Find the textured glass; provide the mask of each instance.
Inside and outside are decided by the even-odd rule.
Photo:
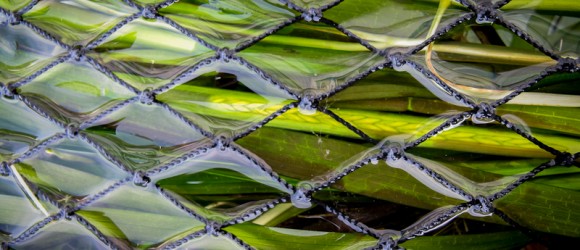
[[[94,117],[101,112],[111,107],[120,102],[135,96],[132,92],[116,83],[105,75],[92,68],[87,62],[67,62],[58,65],[19,89],[19,93],[28,98],[30,102],[42,107],[46,110],[50,112],[51,116],[59,119],[66,123],[73,122],[79,123]]]
[[[40,187],[56,201],[62,204],[67,204],[74,203],[74,200],[83,198],[88,195],[96,193],[102,190],[118,181],[127,177],[127,173],[122,172],[118,167],[113,165],[97,153],[97,151],[88,144],[80,140],[64,140],[45,149],[34,157],[17,164],[16,169],[25,177]]]
[[[488,102],[502,99],[523,85],[538,77],[539,72],[557,63],[556,61],[538,51],[522,39],[500,26],[496,27],[485,24],[466,22],[450,30],[448,34],[429,45],[425,50],[414,55],[412,60],[422,65],[432,73],[456,91],[464,95],[475,102]],[[428,88],[435,92],[439,98],[449,102],[450,98],[445,96],[435,83],[419,75],[418,80]],[[489,52],[484,55],[478,54],[478,48],[484,48]],[[404,66],[399,70],[414,71]]]
[[[140,19],[126,25],[109,37],[89,55],[96,59],[120,78],[137,88],[143,90],[147,88],[156,88],[168,83],[179,74],[185,71],[194,64],[212,55],[211,50],[196,42],[169,25],[161,21]],[[159,40],[158,36],[168,40]]]
[[[167,171],[154,178],[159,179],[155,183],[164,189],[180,196],[194,204],[192,209],[204,217],[221,222],[237,218],[285,193],[293,192],[280,183],[268,173],[269,169],[263,169],[259,166],[254,164],[245,156],[229,148],[224,149],[214,149],[195,159],[187,162],[180,166]],[[223,198],[233,193],[237,196],[226,200]],[[213,185],[220,186],[220,189],[206,188]]]
[[[422,0],[416,1],[392,0],[377,1],[377,4],[369,4],[362,0],[356,0],[354,1],[346,1],[329,10],[324,12],[324,16],[340,24],[350,32],[377,48],[382,49],[396,47],[416,46],[424,42],[426,39],[435,34],[436,30],[457,21],[463,15],[468,13],[464,7],[453,1],[442,1],[442,4],[437,1],[426,1]],[[436,21],[436,14],[444,9],[442,18]]]
[[[176,207],[167,200],[162,197],[153,188],[143,189],[141,187],[129,186],[124,186],[115,191],[108,196],[94,203],[78,212],[78,214],[98,227],[104,229],[102,232],[112,238],[117,238],[129,246],[145,248],[154,246],[175,235],[192,228],[198,228],[203,227],[202,223],[192,218],[184,211]]]
[[[544,1],[508,0],[250,0],[60,0],[26,1],[0,0],[0,249],[506,249],[570,249],[580,244],[580,129],[579,1],[575,0]]]
[[[291,25],[262,40],[253,46],[241,52],[240,56],[257,65],[295,93],[303,95],[318,95],[335,89],[357,75],[366,71],[382,62],[383,58],[369,51],[365,47],[329,26],[321,24],[313,24],[302,21]],[[309,32],[320,32],[322,35],[320,40],[312,40]]]
[[[2,37],[0,49],[0,81],[6,84],[16,82],[45,67],[58,57],[66,54],[66,51],[53,42],[47,40],[30,29],[21,25],[17,26],[10,26],[2,25],[0,28],[0,37]]]
[[[16,10],[26,6],[28,4],[33,0],[1,0],[0,3],[0,7],[10,10]]]
[[[40,220],[44,219],[47,215],[38,207],[38,203],[34,203],[30,196],[24,192],[18,184],[18,181],[11,177],[0,177],[0,197],[2,197],[2,203],[0,203],[0,212],[2,215],[0,218],[0,230],[3,236],[14,237],[21,234],[29,227]]]
[[[73,45],[85,45],[95,38],[107,31],[135,11],[131,8],[120,1],[98,1],[80,0],[68,1],[50,0],[48,1],[42,1],[25,15],[26,20],[44,29],[58,38],[63,42]]]
[[[505,18],[524,32],[530,35],[534,41],[558,54],[567,57],[578,58],[580,49],[580,17],[569,11],[571,7],[566,5],[567,3],[542,0],[540,1],[512,1],[500,9],[504,12]]]
[[[105,150],[132,169],[151,169],[198,147],[203,143],[205,137],[197,131],[189,126],[184,122],[173,116],[166,110],[159,106],[134,103],[114,112],[110,115],[92,124],[87,130],[88,137],[105,146]],[[166,134],[159,134],[157,130],[165,127]]]
[[[202,127],[216,134],[228,137],[235,136],[246,131],[273,113],[281,109],[292,101],[293,97],[279,88],[272,85],[254,72],[236,62],[222,63],[217,62],[199,69],[194,75],[189,76],[190,80],[158,96],[157,99],[167,104]]]
[[[259,36],[284,23],[294,16],[293,12],[287,9],[279,2],[270,0],[246,1],[232,0],[228,1],[194,0],[187,0],[176,3],[167,8],[159,11],[167,16],[203,39],[219,47],[227,47],[233,49],[257,36]]]
[[[26,241],[14,244],[10,244],[9,247],[15,249],[42,249],[40,248],[49,249],[109,249],[108,246],[101,241],[88,230],[76,222],[61,221],[52,224],[42,229],[42,232],[27,240]]]
[[[23,103],[13,99],[0,98],[0,154],[1,160],[8,161],[26,152],[48,138],[61,131],[58,127],[51,123],[46,119],[31,110]]]

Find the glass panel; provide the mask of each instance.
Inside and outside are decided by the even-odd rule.
[[[109,249],[109,247],[99,240],[99,238],[88,230],[76,222],[66,221],[57,221],[59,222],[54,222],[41,229],[37,234],[26,240],[15,244],[8,244],[8,247],[16,249],[92,249],[102,250]]]
[[[134,103],[124,107],[92,124],[86,131],[88,136],[102,146],[109,153],[133,170],[146,170],[165,163],[199,147],[204,146],[207,141],[203,135],[178,118],[172,115],[162,107],[155,105],[149,105]]]
[[[116,182],[129,176],[129,175],[110,163],[93,148],[85,142],[78,140],[65,140],[48,147],[32,158],[27,159],[21,162],[16,165],[19,171],[25,178],[39,186],[54,200],[64,205],[74,205],[74,202],[84,198],[88,195],[98,193]]]
[[[534,1],[514,0],[501,8],[504,18],[532,37],[536,42],[562,56],[567,57],[578,58],[580,49],[580,18],[576,12],[574,12],[574,7],[572,2],[558,1],[557,2],[545,0]]]
[[[235,225],[225,228],[225,230],[235,235],[248,244],[259,249],[277,249],[281,246],[288,245],[298,249],[313,249],[320,248],[322,243],[325,249],[362,249],[373,246],[376,242],[376,239],[362,234],[336,233],[332,232],[322,232],[301,230],[272,227],[265,227],[254,225],[250,223]]]
[[[410,58],[436,76],[443,82],[455,90],[476,103],[495,101],[503,98],[540,75],[547,67],[555,65],[556,61],[543,54],[526,42],[502,26],[485,24],[477,24],[470,20],[452,29],[444,36],[438,39],[416,55]],[[420,74],[413,74],[416,70],[407,64],[396,69],[410,72],[420,82],[428,88],[440,92],[445,92],[436,83]],[[443,94],[437,94],[441,99],[452,101]]]
[[[168,83],[174,78],[185,71],[193,65],[202,60],[214,55],[215,53],[162,21],[139,19],[124,26],[108,38],[88,55],[96,59],[120,78],[126,81],[138,89],[143,90],[147,88],[156,88]]]
[[[3,37],[0,41],[0,81],[7,84],[16,82],[27,76],[28,76],[46,66],[59,57],[67,54],[66,50],[60,47],[56,44],[47,40],[30,29],[22,25],[0,25],[0,37]]]
[[[193,33],[199,36],[203,39],[219,47],[228,47],[233,49],[250,40],[277,27],[294,16],[293,12],[285,8],[279,1],[268,0],[250,1],[252,2],[237,0],[214,1],[208,0],[188,0],[182,1],[160,10],[160,13],[172,19]]]
[[[203,228],[204,224],[196,220],[185,212],[179,209],[165,198],[161,197],[157,191],[152,187],[143,188],[130,185],[126,185],[121,187],[104,197],[84,208],[76,213],[86,219],[104,234],[112,241],[117,242],[122,242],[127,241],[133,247],[146,248],[153,247],[170,238],[182,232],[196,228],[199,230]]]
[[[160,101],[168,104],[193,121],[217,135],[223,135],[228,137],[237,135],[246,131],[291,102],[292,97],[278,87],[268,82],[258,75],[247,68],[235,62],[223,63],[215,62],[207,66],[199,69],[184,83],[156,97]]]
[[[56,133],[61,132],[60,128],[48,120],[44,118],[28,108],[25,104],[17,100],[13,99],[0,98],[0,160],[5,161],[9,161],[17,157]]]
[[[384,69],[375,72],[346,89],[329,98],[325,99],[320,103],[346,121],[362,131],[375,140],[382,140],[386,138],[407,143],[417,139],[438,127],[448,119],[459,114],[467,109],[457,105],[463,104],[455,100],[451,103],[438,99],[429,89],[422,85],[410,75],[404,72],[400,72],[390,69]]]
[[[47,1],[41,1],[35,5],[33,9],[24,14],[24,19],[47,31],[52,34],[63,42],[72,45],[86,45],[92,40],[110,29],[126,17],[134,13],[136,10],[126,5],[121,1],[110,0],[100,1],[78,0],[66,1],[51,0]]]
[[[574,208],[580,206],[580,193],[576,190],[572,190],[530,182],[526,182],[504,197],[494,202],[497,208],[501,210],[517,223],[525,227],[549,233],[563,235],[577,238],[580,234],[577,222],[580,218],[580,212]],[[567,181],[564,174],[559,181]]]
[[[245,156],[229,148],[222,150],[216,148],[211,150],[207,153],[193,159],[189,160],[158,175],[153,176],[153,181],[162,188],[180,196],[192,203],[190,207],[199,214],[211,220],[223,222],[241,217],[252,210],[286,194],[291,194],[292,191],[258,166]]]
[[[31,198],[28,194],[23,191],[18,184],[18,182],[14,176],[0,176],[0,205],[0,238],[2,234],[4,234],[15,238],[35,223],[49,216],[48,211],[54,212],[53,208],[40,200],[35,196]]]
[[[74,63],[67,62],[56,66],[32,81],[18,89],[20,94],[26,97],[33,103],[49,111],[51,116],[57,118],[67,124],[74,121],[78,123],[93,118],[103,111],[125,100],[136,95],[96,70],[86,62]]]
[[[361,152],[372,146],[356,140],[341,141],[339,137],[334,137],[330,132],[339,132],[343,138],[357,138],[357,135],[325,114],[318,113],[313,117],[301,114],[295,109],[271,121],[267,126],[280,126],[280,128],[265,127],[252,133],[236,142],[257,155],[271,166],[274,171],[283,176],[292,178],[288,181],[294,184],[298,181],[307,181],[334,171],[352,157],[353,152]],[[295,131],[292,127],[287,130],[281,129],[286,123],[292,125],[294,119],[312,121],[312,125],[302,127],[303,130]],[[318,124],[319,117],[324,122]]]
[[[438,29],[445,27],[455,21],[463,15],[469,13],[465,8],[455,1],[437,1],[421,0],[417,1],[391,0],[374,1],[371,3],[365,0],[351,0],[340,3],[339,5],[324,12],[325,17],[338,23],[351,32],[377,48],[382,49],[394,47],[406,47],[417,46],[423,42],[429,37],[435,34]]]
[[[500,107],[497,111],[504,119],[514,124],[515,127],[530,134],[545,144],[558,150],[573,153],[580,152],[580,92],[579,83],[580,73],[560,73],[551,75],[530,87],[531,92],[524,92]]]
[[[1,7],[8,10],[14,11],[22,8],[29,4],[32,1],[30,0],[0,0],[0,7]]]
[[[302,21],[291,25],[262,40],[255,45],[242,51],[239,55],[264,70],[295,93],[309,94],[316,96],[334,89],[344,84],[349,80],[377,65],[383,63],[384,58],[372,52],[357,42],[352,40],[348,37],[334,28],[323,24],[315,24]]]

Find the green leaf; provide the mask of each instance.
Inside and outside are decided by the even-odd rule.
[[[377,240],[369,236],[360,234],[310,231],[270,227],[265,227],[248,224],[240,224],[225,228],[225,230],[235,235],[248,244],[259,249],[278,249],[284,245],[292,246],[293,249],[361,249],[374,246]],[[427,236],[416,238],[401,245],[407,249],[455,249],[459,250],[468,249],[509,249],[518,248],[524,246],[529,240],[526,236],[519,232],[510,231],[497,233],[466,235],[440,236]]]
[[[580,192],[566,189],[529,182],[523,185],[524,189],[515,188],[518,192],[500,200],[507,207],[511,207],[506,211],[520,219],[536,230],[571,236],[580,236],[575,222],[580,220],[580,206]],[[263,128],[241,140],[236,141],[241,145],[249,148],[272,166],[283,166],[289,164],[293,167],[279,167],[275,169],[279,174],[299,179],[307,179],[325,174],[336,169],[342,162],[324,159],[322,155],[313,154],[308,150],[293,145],[317,145],[318,136],[284,130]],[[349,181],[335,187],[350,192],[397,203],[427,209],[433,209],[451,204],[458,204],[461,202],[450,198],[434,199],[430,196],[434,192],[418,182],[414,178],[402,171],[381,171],[378,176],[376,169],[369,167],[364,167],[346,177]],[[353,153],[365,151],[367,147],[334,139],[326,139],[324,147],[332,152],[352,155]],[[485,169],[477,170],[471,168],[462,172],[467,177],[481,175],[493,180],[497,175],[485,172]],[[525,211],[518,208],[528,206],[535,203],[532,211]],[[487,217],[483,220],[493,219],[492,222],[501,222],[495,217]],[[554,212],[553,208],[558,208],[558,212]],[[277,140],[281,137],[286,140]]]

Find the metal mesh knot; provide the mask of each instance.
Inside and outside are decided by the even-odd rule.
[[[72,124],[68,124],[65,128],[65,135],[68,137],[66,138],[72,139],[76,138],[79,134],[79,127],[77,124],[71,123]]]
[[[14,97],[15,91],[13,89],[6,85],[0,83],[0,95],[3,97],[11,99]]]
[[[305,21],[312,22],[319,22],[322,18],[322,11],[319,9],[313,8],[311,8],[302,13],[302,17],[303,17]]]
[[[155,100],[155,93],[150,89],[144,89],[139,95],[139,101],[143,104],[152,105]]]
[[[70,57],[76,61],[81,61],[83,58],[85,53],[85,49],[81,46],[80,45],[78,46],[74,46],[69,52]]]
[[[69,205],[66,205],[60,210],[58,214],[59,218],[62,218],[66,220],[72,220],[72,217],[74,213],[73,211],[73,207]]]
[[[565,72],[575,72],[579,70],[579,61],[569,57],[565,57],[560,59],[560,69]]]
[[[294,206],[298,208],[308,208],[312,207],[313,203],[312,205],[311,199],[308,194],[308,190],[304,187],[299,187],[291,196],[291,201]]]
[[[490,0],[483,0],[478,2],[477,9],[477,13],[476,22],[480,24],[489,24],[493,23],[496,19],[496,10]]]
[[[140,171],[138,171],[134,173],[133,179],[133,183],[138,186],[145,187],[151,182],[151,179],[147,176],[146,176],[144,172]]]
[[[309,115],[315,113],[318,105],[318,101],[316,100],[316,96],[313,90],[306,89],[308,90],[304,90],[301,95],[300,100],[298,107],[301,113]]]
[[[10,173],[9,164],[7,162],[3,161],[0,164],[0,176],[8,176]]]
[[[157,17],[158,13],[156,6],[152,6],[150,5],[142,8],[141,12],[141,16],[148,19],[154,19]]]
[[[496,113],[496,111],[494,107],[488,103],[483,102],[485,103],[480,103],[476,109],[476,113],[473,116],[473,121],[480,124],[483,123],[488,123],[492,121]]]
[[[221,229],[222,225],[219,223],[215,221],[208,221],[205,226],[205,230],[207,235],[218,236],[219,234],[219,230]]]
[[[487,198],[481,195],[477,195],[473,201],[476,204],[472,205],[469,209],[469,212],[471,215],[480,217],[483,216],[488,216],[492,215],[494,209],[493,208],[493,203]]]
[[[215,138],[215,143],[217,148],[222,151],[225,151],[228,146],[229,148],[230,142],[231,144],[231,139],[223,135],[220,135]]]
[[[562,166],[572,166],[573,162],[574,162],[576,157],[570,153],[568,152],[564,152],[557,155],[555,160],[557,164],[561,165]]]
[[[234,51],[233,51],[228,48],[222,48],[216,51],[216,59],[221,61],[224,62],[229,62],[232,58],[233,60]]]
[[[23,20],[21,15],[15,12],[0,12],[1,13],[6,17],[5,21],[1,23],[0,24],[7,24],[16,25],[20,24],[22,20]]]

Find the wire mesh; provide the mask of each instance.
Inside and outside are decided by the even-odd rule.
[[[125,198],[132,195],[147,202],[167,201],[172,210],[166,214],[176,215],[185,223],[172,225],[172,220],[154,222],[178,228],[173,234],[158,236],[153,246],[168,249],[192,247],[188,243],[207,236],[222,237],[245,249],[260,248],[247,243],[228,227],[254,220],[279,205],[289,203],[299,208],[308,208],[318,204],[353,230],[374,238],[374,249],[396,249],[401,244],[440,228],[464,213],[480,216],[498,215],[505,223],[529,233],[527,229],[495,206],[495,202],[512,192],[544,170],[556,166],[578,166],[578,152],[561,151],[535,137],[527,130],[502,116],[496,115],[496,108],[510,101],[539,81],[553,74],[578,71],[578,61],[558,54],[543,45],[510,21],[500,9],[510,1],[477,1],[458,1],[470,11],[455,16],[418,45],[400,48],[379,48],[342,25],[326,17],[325,12],[342,5],[344,1],[332,1],[316,7],[291,1],[279,1],[289,10],[297,14],[282,17],[280,22],[234,45],[233,49],[212,43],[212,38],[182,26],[177,18],[168,17],[161,11],[179,2],[174,0],[160,1],[151,5],[125,0],[126,10],[131,10],[86,43],[64,42],[62,34],[53,34],[38,26],[27,14],[44,1],[31,1],[17,11],[0,8],[0,25],[5,29],[28,29],[64,52],[47,59],[45,63],[14,81],[1,83],[3,99],[27,108],[56,126],[37,144],[15,157],[2,162],[0,173],[23,193],[37,209],[44,208],[40,216],[30,216],[33,222],[18,233],[2,238],[4,248],[21,248],[32,242],[43,240],[42,234],[52,235],[51,226],[60,223],[73,223],[81,226],[100,241],[103,247],[112,249],[134,247],[139,244],[112,240],[103,230],[110,232],[97,218],[104,208],[113,208]],[[503,26],[554,60],[553,64],[519,85],[509,94],[492,102],[478,102],[448,84],[414,57],[461,24],[472,20]],[[453,115],[411,140],[401,142],[392,138],[381,141],[370,135],[354,121],[324,106],[324,101],[351,87],[360,80],[385,67],[415,73],[414,77],[430,80],[466,109]],[[408,153],[431,138],[454,129],[469,119],[486,120],[498,123],[549,153],[553,158],[492,192],[481,193],[457,183],[455,175],[445,172]],[[375,145],[372,149],[313,182],[290,183],[251,150],[238,145],[239,141],[294,110],[308,112],[320,112],[341,125],[364,141]],[[252,60],[248,60],[243,53],[276,32],[298,22],[321,23],[335,28],[337,32],[355,40],[375,58],[367,68],[347,77],[342,83],[312,94],[294,87]],[[323,192],[342,180],[366,168],[370,168],[379,160],[384,161],[390,166],[404,169],[424,184],[444,195],[463,201],[454,205],[438,209],[403,230],[384,230],[385,225],[374,228],[348,216],[327,201],[316,199],[316,194]],[[275,108],[256,121],[232,133],[217,132],[161,100],[161,95],[202,74],[205,68],[220,63],[233,63],[256,75],[272,91],[293,100]],[[110,62],[98,57],[99,47],[128,26],[142,20],[171,28],[208,51],[200,60],[186,63],[168,79],[148,88],[135,85],[130,78],[120,76],[111,70]],[[165,189],[157,183],[180,172],[191,171],[201,165],[191,164],[192,160],[211,161],[221,154],[235,157],[238,162],[282,195],[233,215],[218,219],[191,205],[174,191]],[[125,98],[81,120],[63,117],[21,93],[21,89],[31,84],[44,75],[67,62],[82,63],[103,74],[125,93]],[[107,162],[102,164],[116,173],[107,182],[71,201],[39,187],[38,181],[22,176],[14,166],[26,162],[52,147],[67,143],[75,140],[76,145],[86,145],[83,150],[104,158]],[[192,137],[185,144],[189,146],[170,152],[175,156],[155,155],[158,159],[146,168],[122,157],[109,142],[122,142],[115,139],[103,140],[92,133],[126,120],[139,122],[139,116],[148,116],[138,105],[165,112],[166,117],[145,120],[158,130],[162,122],[178,124],[160,128],[176,131],[178,137]],[[137,116],[119,116],[119,110],[129,110]],[[23,117],[25,123],[34,123],[39,119],[34,120]],[[10,37],[2,37],[3,41],[11,43]],[[166,137],[176,135],[167,130]],[[132,206],[126,203],[116,209]],[[170,148],[161,143],[159,149]],[[161,141],[173,139],[157,138]]]

